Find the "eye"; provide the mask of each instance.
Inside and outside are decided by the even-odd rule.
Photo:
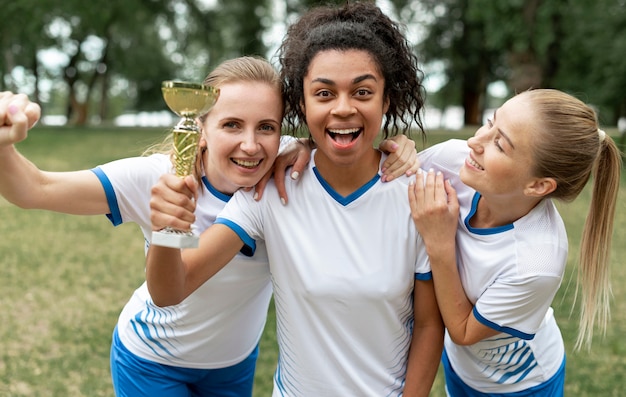
[[[491,119],[487,119],[487,124],[489,128],[492,128],[493,127],[493,123]]]
[[[263,124],[259,126],[259,130],[264,133],[269,134],[270,134],[274,133],[277,129],[274,125],[270,124]]]
[[[239,127],[239,125],[237,122],[233,121],[228,121],[223,124],[223,128],[226,129],[235,129]]]
[[[356,90],[356,96],[357,96],[361,97],[370,95],[372,93],[370,90],[363,88]]]
[[[500,135],[496,135],[496,137],[494,139],[494,144],[496,147],[500,152],[505,152],[500,144]]]
[[[322,98],[328,98],[332,96],[332,93],[328,90],[318,90],[315,95]]]

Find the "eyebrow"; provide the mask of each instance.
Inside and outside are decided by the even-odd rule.
[[[235,122],[243,123],[247,122],[244,118],[238,117],[228,116],[220,119],[218,119],[218,124],[222,124],[221,123],[234,121]],[[257,124],[268,123],[275,123],[280,125],[281,121],[276,120],[272,118],[266,118],[268,119],[263,119],[258,121]]]
[[[352,82],[353,84],[357,84],[363,81],[370,79],[377,81],[376,77],[374,75],[370,74],[364,74],[353,79]],[[326,78],[320,77],[321,78],[316,78],[311,81],[314,82],[318,82],[329,85],[335,85],[335,81]]]
[[[515,146],[508,135],[503,131],[499,128],[497,129],[499,133],[508,143],[514,150],[515,148]],[[494,112],[494,121],[496,120],[497,108]]]

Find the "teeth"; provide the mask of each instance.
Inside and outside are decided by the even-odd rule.
[[[233,159],[232,160],[233,162],[240,166],[247,168],[253,168],[257,167],[260,163],[261,162],[260,160],[256,161],[241,160]]]
[[[330,133],[343,135],[352,134],[357,132],[361,129],[357,128],[352,128],[354,129],[330,129],[328,130]]]
[[[469,164],[476,168],[481,169],[479,170],[484,170],[483,167],[476,162],[471,158],[469,158]]]

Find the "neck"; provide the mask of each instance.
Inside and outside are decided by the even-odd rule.
[[[517,199],[510,197],[489,197],[481,196],[477,206],[475,215],[471,219],[470,223],[472,227],[481,228],[490,228],[502,226],[510,224],[516,221],[529,213],[541,200],[534,198],[533,199],[526,197],[522,199]]]
[[[333,161],[318,149],[315,154],[315,164],[318,171],[327,183],[338,193],[343,196],[349,195],[367,183],[378,173],[381,156],[381,154],[377,149],[372,149],[358,159],[352,160],[348,159],[344,162]]]

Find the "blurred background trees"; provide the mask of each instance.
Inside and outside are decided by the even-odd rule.
[[[121,113],[166,110],[160,91],[160,81],[174,79],[201,81],[211,68],[225,59],[241,55],[260,55],[272,60],[286,26],[307,8],[321,2],[317,0],[90,0],[22,0],[3,2],[3,22],[0,26],[0,90],[22,91],[43,105],[45,115],[55,115],[73,125],[109,123]],[[529,88],[548,87],[568,91],[597,107],[603,124],[615,125],[620,117],[626,117],[626,0],[379,0],[378,4],[394,19],[405,25],[425,70],[430,108],[462,107],[463,125],[481,124],[485,110],[495,107],[512,94]]]

